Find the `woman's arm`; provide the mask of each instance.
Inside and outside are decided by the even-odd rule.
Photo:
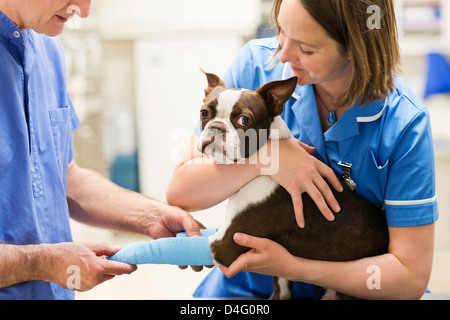
[[[314,150],[295,139],[288,139],[277,141],[277,148],[273,148],[275,154],[271,153],[272,145],[271,140],[249,159],[235,164],[217,164],[210,158],[197,150],[199,139],[198,135],[193,135],[189,147],[180,164],[176,167],[166,194],[168,203],[191,211],[205,209],[224,201],[252,180],[263,174],[268,167],[278,169],[274,171],[269,169],[272,178],[291,194],[298,225],[304,227],[303,208],[301,194],[306,191],[315,202],[322,213],[329,221],[335,219],[329,207],[335,212],[339,212],[340,208],[325,180],[326,178],[337,191],[342,191],[342,186],[332,170],[314,157],[310,155]]]
[[[435,224],[425,225],[426,226],[396,228],[389,228],[390,242],[388,253],[383,255],[347,262],[333,262],[309,260],[293,256],[278,244],[267,239],[258,238],[240,234],[235,234],[235,241],[241,245],[252,249],[238,258],[229,268],[221,267],[226,276],[231,277],[241,271],[249,271],[277,276],[295,281],[302,281],[338,291],[348,295],[365,299],[420,299],[427,289],[432,267],[434,246],[434,236]]]
[[[194,134],[191,139],[190,145],[188,149],[185,153],[180,163],[175,169],[166,193],[166,197],[169,204],[183,208],[189,211],[203,210],[213,206],[225,200],[235,193],[249,182],[260,175],[260,167],[254,160],[248,163],[224,164],[216,164],[214,160],[200,152],[197,148],[199,141],[199,137]]]

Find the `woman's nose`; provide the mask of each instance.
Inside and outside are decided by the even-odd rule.
[[[281,52],[279,58],[281,63],[293,62],[297,59],[296,58],[298,59],[294,52],[293,47],[290,40],[286,40],[283,47],[282,46]]]

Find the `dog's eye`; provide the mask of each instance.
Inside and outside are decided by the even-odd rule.
[[[243,116],[238,119],[237,124],[244,127],[248,126],[250,123],[250,119],[248,117],[244,116]]]
[[[201,117],[204,121],[205,120],[208,118],[209,114],[208,110],[203,109],[200,113],[201,113]]]

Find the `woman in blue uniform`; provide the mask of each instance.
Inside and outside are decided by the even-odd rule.
[[[223,78],[228,86],[255,89],[270,81],[296,76],[300,78],[295,93],[286,104],[282,116],[296,138],[280,142],[280,170],[272,178],[286,188],[292,197],[299,226],[304,226],[300,194],[306,192],[312,197],[325,217],[331,221],[340,209],[325,181],[331,182],[332,187],[339,191],[335,175],[342,175],[342,163],[351,164],[350,177],[356,184],[356,192],[377,205],[384,207],[389,227],[390,242],[388,254],[349,262],[333,262],[315,261],[294,257],[281,246],[271,241],[240,234],[235,234],[235,242],[250,249],[227,268],[214,268],[195,292],[196,297],[241,297],[245,296],[268,297],[272,290],[272,279],[265,275],[275,275],[294,281],[294,298],[318,298],[323,294],[322,287],[330,288],[349,295],[369,299],[419,299],[426,290],[431,272],[434,240],[434,224],[438,217],[435,183],[433,142],[427,109],[397,75],[400,58],[393,1],[373,0],[373,5],[380,10],[370,11],[366,2],[357,0],[275,0],[274,12],[278,38],[252,41],[245,46]],[[178,166],[174,173],[167,195],[169,202],[190,209],[202,209],[214,205],[227,198],[260,174],[259,164],[218,165],[208,161],[198,165],[196,158],[202,154],[195,154]],[[372,275],[381,281],[375,286],[369,284]],[[193,146],[197,144],[198,138],[195,134],[192,139]],[[373,29],[370,21],[378,22]],[[298,140],[309,146],[299,145]]]

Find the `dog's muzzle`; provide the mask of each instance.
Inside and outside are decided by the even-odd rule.
[[[201,152],[212,157],[217,163],[230,164],[235,162],[241,159],[239,152],[240,143],[238,135],[232,124],[222,120],[213,120],[206,125],[201,135],[200,143],[198,147]]]
[[[224,143],[226,141],[226,137],[227,129],[224,124],[223,124],[219,122],[213,122],[209,127],[205,128],[205,132],[202,135],[202,140],[200,146],[200,152],[204,152],[207,146],[214,142],[216,139],[220,137]]]

